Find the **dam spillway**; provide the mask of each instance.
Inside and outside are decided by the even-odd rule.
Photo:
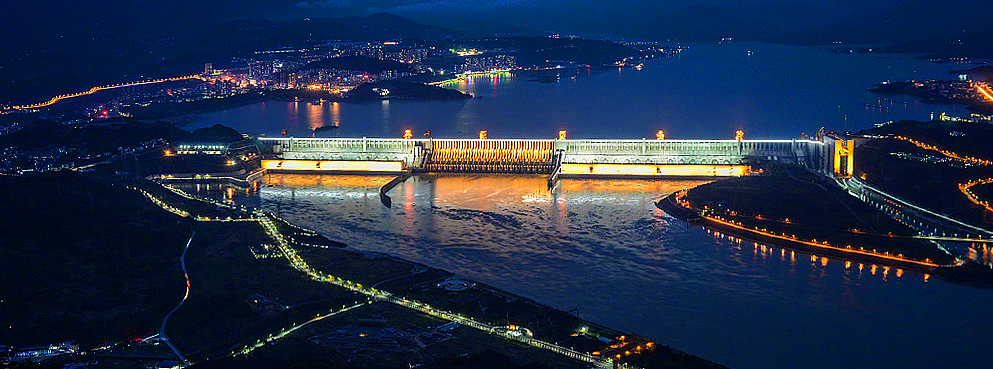
[[[272,150],[272,155],[263,162],[263,167],[270,171],[417,173],[511,173],[544,174],[555,176],[636,176],[645,177],[668,176],[736,176],[746,174],[750,164],[765,160],[787,162],[818,170],[829,166],[831,145],[819,140],[654,140],[563,139],[559,140],[525,139],[404,139],[382,138],[264,138],[258,140]]]
[[[425,161],[421,169],[426,172],[473,173],[517,173],[550,174],[555,170],[554,151],[554,140],[459,140],[451,139],[449,140],[436,140],[428,145],[432,149],[425,157]]]

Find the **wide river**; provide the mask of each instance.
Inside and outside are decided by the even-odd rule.
[[[554,138],[559,130],[568,130],[570,138],[654,138],[656,130],[664,130],[667,137],[683,139],[732,138],[737,129],[743,130],[747,138],[788,138],[816,132],[821,127],[839,132],[862,129],[889,120],[929,118],[931,114],[969,115],[961,105],[925,104],[908,97],[881,97],[865,90],[884,80],[954,79],[949,70],[970,68],[969,64],[936,64],[903,56],[868,54],[834,54],[818,48],[749,43],[726,45],[692,45],[678,56],[646,62],[644,69],[617,69],[595,72],[562,71],[555,83],[529,82],[534,76],[509,74],[479,76],[445,86],[473,94],[481,99],[450,101],[388,101],[356,104],[271,101],[208,114],[186,128],[191,129],[221,123],[248,133],[278,136],[284,128],[290,136],[311,137],[314,127],[339,126],[336,130],[319,133],[325,136],[356,137],[400,137],[405,128],[420,132],[431,130],[436,138],[475,138],[480,130],[487,130],[489,138]]]
[[[460,175],[414,177],[392,190],[393,208],[381,205],[377,191],[390,177],[269,174],[256,189],[191,187],[187,189],[232,202],[263,208],[361,250],[383,252],[444,269],[567,310],[578,308],[580,317],[641,335],[734,368],[959,368],[987,366],[993,329],[993,291],[968,287],[892,268],[845,262],[724,237],[667,216],[652,205],[658,197],[705,182],[686,180],[564,180],[551,192],[541,176]],[[715,46],[695,45],[678,57],[651,62],[641,71],[629,69],[563,77],[558,83],[528,82],[526,76],[479,77],[454,86],[484,98],[453,102],[398,102],[363,104],[264,103],[211,114],[194,125],[227,124],[245,132],[275,134],[284,128],[301,137],[313,126],[338,124],[335,135],[396,137],[404,128],[433,130],[436,137],[469,137],[486,128],[492,137],[552,137],[559,128],[568,129],[571,137],[649,137],[662,128],[670,138],[729,137],[739,127],[751,136],[790,137],[825,126],[830,130],[854,130],[889,119],[926,118],[932,111],[962,114],[962,109],[945,105],[925,105],[908,98],[886,110],[861,106],[889,103],[863,91],[873,81],[889,79],[949,78],[947,71],[963,66],[931,64],[910,58],[831,54],[820,49],[757,44]]]

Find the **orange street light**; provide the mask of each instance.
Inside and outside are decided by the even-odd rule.
[[[742,130],[737,130],[735,133],[735,140],[737,140],[739,141],[743,139],[744,133]]]
[[[558,133],[558,139],[561,140],[566,140],[567,138],[567,131],[565,130],[560,130]]]
[[[481,130],[479,133],[479,139],[487,139],[487,131],[485,130]]]
[[[406,129],[403,134],[403,138],[406,139],[412,139],[413,135],[412,134],[412,130],[410,129]]]
[[[656,134],[656,139],[659,140],[663,140],[665,139],[665,135],[663,130],[659,130]]]

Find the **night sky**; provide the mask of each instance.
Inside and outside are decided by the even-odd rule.
[[[959,30],[972,31],[991,28],[982,15],[988,13],[988,4],[978,0],[922,1],[881,0],[869,2],[853,0],[826,0],[812,3],[781,0],[757,0],[745,1],[723,0],[696,1],[688,0],[653,1],[533,0],[173,0],[107,0],[103,1],[15,0],[5,2],[0,25],[6,38],[14,45],[37,42],[41,39],[71,35],[98,37],[134,32],[171,31],[204,27],[219,21],[248,18],[278,20],[308,17],[361,16],[381,12],[393,13],[424,23],[461,30],[557,32],[594,36],[672,37],[686,39],[707,30],[727,33],[740,38],[769,39],[792,33],[827,28],[849,28],[872,22],[886,24],[915,24],[913,28],[894,34],[900,36],[929,23],[937,25],[938,31]]]

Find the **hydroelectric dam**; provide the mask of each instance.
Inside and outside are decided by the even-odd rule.
[[[789,163],[828,173],[846,171],[851,163],[847,141],[826,137],[821,139],[761,140],[680,140],[658,139],[654,140],[572,139],[484,139],[340,138],[259,138],[260,142],[271,149],[272,156],[262,161],[262,168],[271,172],[362,173],[511,173],[549,175],[550,186],[559,177],[719,177],[740,176],[748,173],[750,165],[763,161],[776,161]]]

